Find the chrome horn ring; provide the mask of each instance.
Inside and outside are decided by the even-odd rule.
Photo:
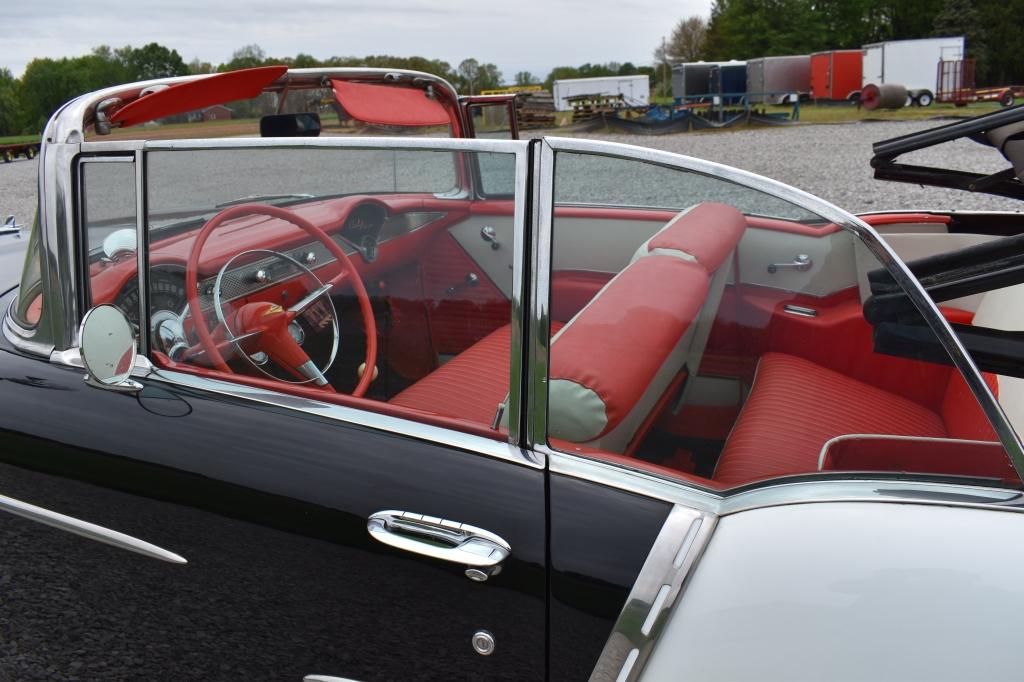
[[[325,297],[330,307],[333,337],[330,355],[325,365],[317,370],[323,375],[329,370],[336,358],[340,343],[340,334],[339,317],[329,293],[332,287],[323,283],[314,272],[299,261],[284,253],[267,249],[250,249],[234,255],[221,267],[214,282],[212,294],[214,311],[218,321],[224,328],[229,340],[240,355],[244,357],[251,365],[269,378],[282,382],[300,385],[312,382],[315,379],[306,379],[301,381],[286,379],[272,374],[262,367],[265,363],[257,363],[238,343],[250,335],[237,336],[228,324],[223,312],[221,293],[224,275],[235,260],[243,256],[254,254],[265,254],[283,259],[294,265],[299,271],[300,276],[304,275],[316,282],[316,286],[312,291],[320,293],[303,305],[303,311],[309,307],[313,302],[321,297]]]

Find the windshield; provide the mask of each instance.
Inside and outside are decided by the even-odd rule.
[[[300,203],[314,199],[359,194],[391,194],[408,193],[437,194],[451,192],[458,184],[453,153],[395,150],[351,149],[342,154],[330,149],[249,148],[206,150],[149,152],[147,161],[151,180],[148,184],[150,229],[158,229],[175,225],[184,220],[202,218],[233,204],[251,202],[283,204]]]

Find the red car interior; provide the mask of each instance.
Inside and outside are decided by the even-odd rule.
[[[747,282],[739,269],[741,244],[750,228],[810,240],[829,239],[838,228],[743,215],[730,205],[704,202],[681,212],[644,209],[557,207],[554,218],[587,221],[631,221],[646,237],[620,270],[554,267],[550,282],[549,443],[554,447],[722,488],[776,476],[827,471],[913,471],[1008,478],[1013,473],[987,421],[958,373],[947,366],[876,353],[855,284],[821,296]],[[511,351],[509,288],[492,279],[455,233],[459,225],[478,216],[512,217],[512,201],[470,201],[411,195],[354,196],[300,203],[288,209],[330,236],[360,204],[377,202],[392,216],[415,211],[438,212],[427,225],[381,244],[374,261],[351,255],[352,270],[364,284],[371,325],[359,324],[350,307],[349,325],[373,328],[382,380],[359,380],[369,386],[366,398],[347,395],[358,378],[349,373],[366,349],[359,342],[343,341],[349,364],[331,371],[337,394],[248,374],[230,374],[230,380],[504,440]],[[306,233],[272,216],[239,216],[211,234],[194,266],[197,279],[210,277],[241,248],[289,249],[301,246]],[[113,300],[134,276],[131,263],[92,264],[93,302]],[[303,286],[293,279],[231,302],[236,311],[303,297]],[[190,231],[154,244],[151,264],[184,263],[197,237]],[[184,372],[226,378],[209,360],[176,361],[154,352],[156,364]],[[352,300],[355,284],[334,264],[313,268],[320,277],[344,279],[333,295]],[[700,382],[711,379],[735,392],[735,400],[707,400]],[[973,313],[949,309],[946,317],[968,323]],[[792,313],[793,305],[814,310],[813,317]]]

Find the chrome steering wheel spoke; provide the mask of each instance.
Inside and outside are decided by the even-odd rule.
[[[261,373],[273,379],[287,383],[304,384],[312,382],[319,386],[328,385],[325,374],[335,362],[340,342],[340,326],[337,312],[328,294],[334,285],[330,282],[324,284],[312,270],[294,258],[284,253],[267,249],[251,249],[239,253],[231,257],[220,269],[215,280],[212,293],[214,313],[225,331],[226,341],[231,343],[242,357]],[[273,374],[258,363],[240,345],[241,341],[259,336],[263,332],[259,330],[236,335],[228,323],[223,311],[222,288],[224,278],[233,263],[239,258],[255,254],[265,254],[285,260],[296,268],[298,277],[305,277],[317,283],[313,290],[287,309],[288,314],[296,317],[306,310],[319,298],[326,297],[330,309],[333,338],[329,359],[321,369],[312,360],[300,367],[291,368],[307,378],[302,381],[293,381]]]

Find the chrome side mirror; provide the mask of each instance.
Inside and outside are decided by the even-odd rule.
[[[137,349],[135,335],[131,324],[123,312],[115,305],[103,304],[88,310],[82,321],[79,334],[80,351],[82,362],[87,372],[85,379],[90,385],[113,390],[135,392],[142,389],[142,385],[130,378],[135,364]]]

